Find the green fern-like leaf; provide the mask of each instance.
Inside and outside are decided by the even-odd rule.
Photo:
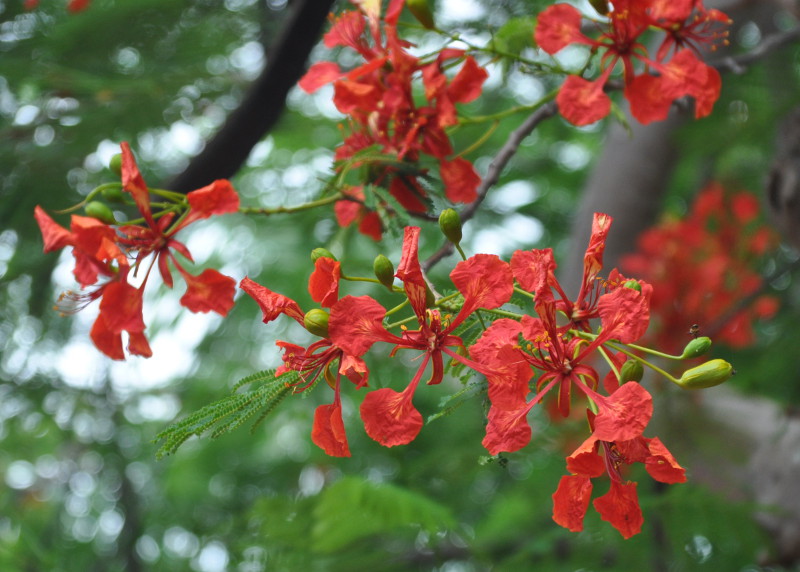
[[[300,379],[295,372],[289,372],[276,379],[275,370],[265,370],[247,376],[235,384],[233,393],[200,409],[166,428],[156,436],[155,441],[163,441],[155,457],[160,458],[173,453],[192,436],[201,436],[209,430],[211,438],[216,438],[239,427],[258,413],[253,426],[255,428],[292,390],[292,384]],[[236,392],[246,385],[253,386],[249,391]]]
[[[390,534],[405,527],[418,526],[433,533],[454,526],[455,519],[448,509],[431,499],[411,490],[387,483],[378,484],[356,477],[346,477],[326,488],[321,494],[314,512],[315,521],[311,537],[313,548],[321,552],[333,552],[354,542],[379,534]],[[342,519],[344,513],[348,518]]]

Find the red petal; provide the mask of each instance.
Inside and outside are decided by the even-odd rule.
[[[534,40],[539,47],[549,54],[554,54],[570,44],[576,42],[586,43],[586,39],[581,32],[581,14],[575,7],[565,4],[556,4],[549,7],[539,14],[534,34]]]
[[[450,274],[450,278],[456,287],[464,296],[464,304],[459,315],[470,314],[477,308],[495,309],[508,302],[513,294],[513,277],[510,265],[495,255],[487,254],[476,254],[464,261],[458,263]]]
[[[338,224],[343,227],[348,226],[358,219],[358,217],[363,206],[357,202],[348,200],[338,200],[334,206],[334,211]]]
[[[90,336],[93,342],[98,349],[107,356],[115,360],[124,360],[125,356],[122,345],[122,337],[120,333],[115,333],[110,330],[106,324],[103,316],[99,315],[95,321],[90,332]]]
[[[324,45],[329,48],[333,48],[337,46],[346,46],[358,50],[362,45],[361,36],[365,29],[365,21],[362,15],[356,11],[347,11],[336,17],[330,29],[324,36]]]
[[[503,452],[514,452],[524,447],[530,442],[532,434],[531,428],[527,421],[527,415],[531,408],[526,405],[516,410],[501,409],[492,405],[489,411],[485,437],[482,441],[483,446],[493,455]]]
[[[185,272],[181,272],[187,284],[187,290],[180,300],[181,304],[193,312],[206,312],[213,311],[225,317],[234,305],[234,297],[236,289],[236,284],[235,280],[213,269],[206,269],[198,277]]]
[[[338,299],[338,292],[339,280],[341,273],[339,262],[327,257],[320,257],[315,262],[315,269],[309,279],[308,289],[313,300],[322,306],[330,308]]]
[[[648,424],[653,412],[652,397],[641,385],[635,382],[627,382],[611,395],[598,403],[600,410],[595,419],[594,437],[598,440],[609,441],[623,441],[633,439],[640,436]]]
[[[341,113],[348,114],[356,112],[366,112],[374,110],[378,102],[381,101],[381,96],[376,87],[370,84],[347,80],[337,81],[334,85],[334,102],[337,108]]]
[[[595,508],[600,514],[602,519],[608,522],[621,533],[623,537],[627,539],[640,532],[644,521],[638,501],[637,484],[633,482],[624,484],[612,480],[609,492],[602,496],[595,499],[593,503]]]
[[[442,160],[440,164],[440,173],[445,189],[445,195],[451,202],[470,203],[477,199],[477,189],[480,184],[481,179],[475,170],[472,163],[465,159],[459,157],[450,161]]]
[[[473,101],[480,96],[483,84],[488,77],[488,72],[476,62],[473,57],[467,56],[461,69],[451,82],[447,90],[449,98],[454,102],[465,103]]]
[[[285,314],[302,324],[304,323],[304,314],[297,303],[285,296],[275,293],[246,277],[240,283],[239,287],[254,299],[259,305],[263,313],[263,322],[267,323],[275,319],[281,314]]]
[[[340,78],[343,74],[338,65],[331,62],[321,62],[312,65],[303,77],[298,82],[299,87],[308,93],[313,93],[325,85]]]
[[[382,237],[383,227],[381,219],[377,212],[371,211],[365,213],[358,227],[359,232],[371,238],[376,241],[380,241]]]
[[[646,459],[645,463],[645,467],[648,473],[657,481],[672,484],[686,482],[685,469],[679,465],[670,452],[657,437],[648,440],[647,446],[651,456]]]
[[[410,384],[401,394],[389,388],[385,388],[370,392],[364,399],[360,408],[361,415],[367,434],[373,439],[385,446],[393,446],[406,444],[412,441],[418,434],[423,424],[422,416],[413,406],[412,399],[416,384]]]
[[[580,77],[571,75],[566,79],[557,96],[556,101],[562,116],[571,123],[577,126],[583,126],[591,124],[607,116],[611,108],[611,99],[603,92],[603,84],[598,81],[593,82]]]
[[[624,92],[625,98],[629,101],[631,114],[642,124],[648,124],[655,121],[662,121],[667,117],[674,98],[668,96],[663,86],[663,78],[644,74],[636,77],[626,85]]]
[[[570,473],[580,475],[589,478],[598,477],[606,472],[605,460],[597,453],[597,439],[592,435],[579,446],[567,459],[567,469]]]
[[[151,214],[148,188],[141,175],[130,147],[127,142],[121,142],[122,162],[122,166],[121,177],[123,188],[132,195],[139,210],[145,218],[151,228],[156,228]]]
[[[341,404],[338,400],[333,403],[328,405],[320,405],[315,411],[312,433],[312,441],[329,455],[337,457],[347,457],[351,456],[342,418]]]
[[[603,329],[602,334],[607,339],[615,338],[624,343],[633,343],[643,336],[648,328],[650,315],[649,310],[649,301],[643,293],[631,288],[620,286],[611,292],[600,297],[597,306]]]
[[[345,376],[359,388],[368,385],[368,380],[369,372],[366,364],[361,358],[344,353],[340,359],[339,373]]]
[[[328,325],[329,335],[331,341],[346,353],[355,356],[361,356],[377,341],[386,341],[390,343],[397,343],[403,340],[387,332],[382,324],[386,311],[378,302],[368,296],[355,297],[351,296],[345,296],[332,307]]]
[[[131,332],[129,335],[129,342],[127,348],[131,354],[141,356],[147,358],[152,356],[152,351],[148,341],[143,332]]]
[[[72,243],[72,238],[71,233],[54,221],[41,207],[37,205],[34,211],[34,216],[42,234],[44,242],[44,252],[47,253],[64,248]]]
[[[529,292],[536,293],[549,285],[549,281],[554,278],[554,272],[557,266],[554,258],[552,249],[526,251],[518,250],[512,254],[511,265],[513,275],[519,284],[521,288]]]
[[[142,313],[142,291],[128,283],[124,279],[110,283],[105,286],[100,304],[100,313],[109,331],[118,335],[121,331],[133,332],[142,332],[145,328]]]
[[[215,181],[209,185],[188,193],[186,196],[190,206],[189,217],[192,221],[207,218],[214,215],[218,215],[236,212],[240,205],[239,197],[232,185],[228,180],[221,179]],[[181,226],[184,226],[189,223],[185,223]]]
[[[413,309],[420,321],[425,320],[426,310],[426,283],[423,276],[418,256],[418,244],[420,228],[410,226],[405,228],[401,259],[396,272],[395,276],[403,281],[405,291]]]
[[[574,475],[563,475],[553,496],[553,521],[573,532],[577,532],[583,530],[583,521],[589,504],[593,486],[590,478]]]
[[[90,0],[70,0],[67,5],[67,9],[69,12],[76,13],[81,11],[87,8],[90,4]]]

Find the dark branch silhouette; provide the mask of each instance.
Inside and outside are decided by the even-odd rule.
[[[174,178],[166,187],[177,191],[187,192],[208,184],[216,179],[232,177],[240,168],[253,148],[276,123],[284,110],[287,94],[303,73],[309,53],[317,42],[334,0],[298,0],[289,8],[291,12],[279,38],[275,41],[268,55],[267,65],[252,85],[238,108],[231,113],[224,124],[183,172]]]

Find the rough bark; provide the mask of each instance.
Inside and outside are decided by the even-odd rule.
[[[202,151],[193,159],[185,170],[165,186],[170,189],[185,192],[202,187],[219,178],[231,178],[240,168],[253,148],[276,123],[284,110],[286,97],[304,71],[309,53],[318,41],[322,27],[330,10],[333,0],[296,0],[290,8],[291,12],[282,32],[272,45],[267,57],[267,65],[251,86],[238,108],[231,113],[223,126],[205,145]]]

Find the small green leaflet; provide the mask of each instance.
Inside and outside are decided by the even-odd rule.
[[[288,372],[276,378],[274,369],[257,372],[242,379],[234,386],[233,393],[196,411],[182,420],[172,424],[157,435],[153,441],[164,441],[156,454],[157,459],[173,453],[192,436],[201,436],[209,430],[211,438],[216,438],[240,426],[258,413],[250,431],[255,429],[264,419],[292,390],[293,384],[300,380],[296,372]],[[253,387],[247,391],[238,391],[247,384]]]

